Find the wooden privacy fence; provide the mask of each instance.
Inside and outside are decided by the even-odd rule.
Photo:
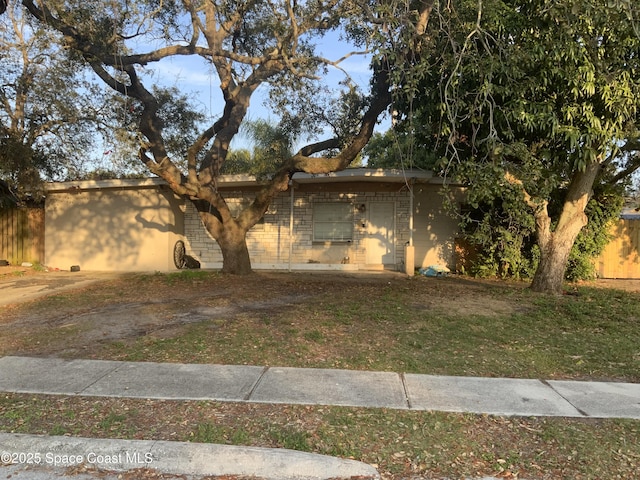
[[[611,232],[613,237],[596,261],[597,274],[601,278],[626,279],[640,279],[640,219],[620,219],[612,228]]]
[[[0,260],[6,260],[15,265],[23,262],[44,263],[44,235],[45,231],[44,214],[44,208],[12,208],[10,209],[0,209]]]

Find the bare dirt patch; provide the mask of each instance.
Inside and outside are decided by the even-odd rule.
[[[589,286],[594,286],[599,288],[603,288],[621,290],[631,292],[640,292],[640,279],[598,279],[593,282],[585,282],[581,284]]]
[[[268,289],[260,290],[254,294],[239,295],[235,301],[230,298],[237,287],[233,278],[218,279],[213,286],[210,281],[179,281],[167,284],[163,275],[122,275],[87,286],[69,290],[65,288],[69,278],[56,276],[42,272],[28,272],[26,277],[9,275],[0,278],[0,285],[17,284],[18,288],[28,284],[44,285],[51,293],[35,300],[7,306],[0,321],[7,335],[0,339],[0,353],[7,354],[26,353],[40,355],[54,355],[58,354],[77,355],[101,343],[111,341],[136,338],[150,334],[167,335],[177,327],[202,321],[213,317],[230,318],[247,309],[267,309],[282,305],[298,297],[287,295],[265,298]],[[19,346],[21,338],[36,338],[43,337],[21,351]]]
[[[515,293],[527,287],[528,283],[520,282],[510,282],[488,279],[474,279],[463,277],[436,278],[433,283],[427,283],[431,279],[423,279],[425,290],[417,293],[416,298],[420,300],[413,305],[417,308],[434,308],[446,312],[464,315],[493,316],[507,315],[517,312],[523,312],[527,311],[527,306],[514,301],[514,298],[501,298],[497,291],[504,288]]]
[[[485,281],[468,281],[450,278],[411,278],[395,273],[360,274],[322,273],[287,273],[263,272],[244,277],[236,277],[202,273],[203,277],[187,280],[159,275],[138,275],[126,274],[73,290],[55,290],[56,282],[63,286],[68,277],[27,270],[26,276],[18,276],[21,285],[39,283],[46,284],[52,293],[35,300],[6,306],[0,320],[4,334],[0,340],[0,355],[12,354],[80,356],[106,342],[125,341],[147,336],[158,338],[170,337],[187,325],[207,321],[221,325],[245,315],[272,318],[304,302],[320,301],[323,296],[343,299],[347,305],[374,299],[385,289],[412,290],[412,309],[483,315],[504,315],[523,307],[510,301],[498,298],[492,290],[497,284],[503,287],[504,283]],[[0,287],[16,280],[14,274],[0,275]],[[522,289],[522,285],[514,284],[514,290]]]
[[[4,265],[0,267],[0,280],[4,279],[8,276],[14,276],[37,275],[43,272],[38,269],[31,267],[27,267],[12,265]]]

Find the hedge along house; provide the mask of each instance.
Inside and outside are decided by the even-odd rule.
[[[304,174],[295,174],[289,189],[274,200],[262,220],[246,235],[253,269],[308,270],[398,270],[412,273],[414,269],[436,264],[454,266],[454,242],[458,232],[457,222],[443,208],[442,181],[428,172],[360,169],[348,169],[331,174],[315,176]],[[87,270],[164,271],[173,270],[173,247],[178,240],[183,240],[189,254],[198,260],[203,268],[221,268],[222,255],[215,241],[204,228],[192,204],[174,195],[160,179],[71,182],[51,184],[47,190],[46,211],[46,264],[51,267],[67,268],[73,264]],[[218,185],[233,212],[250,202],[260,186],[254,177],[246,175],[230,175],[219,178]],[[462,190],[456,186],[453,191],[461,200]]]

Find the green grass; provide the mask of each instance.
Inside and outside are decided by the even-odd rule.
[[[310,444],[310,438],[311,436],[309,432],[303,431],[299,428],[295,428],[288,426],[274,426],[269,430],[268,434],[271,440],[282,448],[301,451],[312,451],[312,447]]]
[[[360,369],[437,374],[548,378],[577,378],[640,381],[640,294],[581,286],[569,295],[550,297],[537,295],[517,284],[487,283],[455,279],[422,279],[337,283],[325,282],[323,277],[312,278],[308,284],[288,275],[255,275],[239,281],[205,271],[182,271],[174,274],[132,275],[77,291],[52,296],[12,309],[12,313],[43,320],[30,323],[20,348],[33,353],[53,352],[70,344],[85,330],[78,313],[117,303],[163,302],[160,315],[172,299],[184,309],[238,305],[236,312],[177,327],[168,334],[145,333],[111,342],[96,342],[78,353],[95,358],[126,360],[269,365]],[[636,478],[640,467],[640,423],[636,421],[547,418],[508,418],[480,415],[334,407],[188,402],[5,394],[0,397],[0,431],[115,438],[158,439],[278,447],[354,458],[376,465],[387,479],[400,479],[423,475],[435,478],[457,478],[501,475],[506,478],[589,480],[608,478]],[[298,290],[305,296],[303,301],[261,306],[266,301],[294,295]],[[49,311],[63,319],[51,327],[46,322]]]
[[[357,301],[347,297],[359,295],[357,291],[339,295],[334,292],[317,296],[305,303],[267,312],[245,312],[228,319],[217,318],[189,325],[170,338],[141,337],[134,341],[113,343],[100,353],[100,357],[126,360],[271,365],[328,368],[343,368],[455,375],[539,378],[583,378],[640,381],[640,296],[634,293],[585,287],[578,288],[576,296],[548,297],[537,295],[525,289],[496,286],[488,289],[481,300],[488,305],[495,300],[512,306],[511,311],[487,312],[485,307],[482,314],[453,311],[442,305],[435,307],[416,305],[416,290],[412,287],[403,289],[384,285],[376,296]]]
[[[226,443],[226,428],[220,427],[208,422],[197,424],[195,430],[191,434],[190,440],[199,443]]]
[[[169,274],[130,275],[73,292],[58,293],[14,309],[26,318],[40,317],[39,322],[11,340],[13,350],[0,344],[0,353],[55,354],[56,350],[66,351],[63,356],[89,354],[94,358],[139,361],[273,365],[301,367],[360,369],[418,373],[504,377],[605,379],[640,381],[640,294],[592,287],[579,287],[571,294],[558,297],[537,295],[517,284],[477,282],[465,279],[408,279],[400,277],[376,282],[323,283],[323,277],[301,280],[287,274],[255,275],[241,280],[202,270],[186,270]],[[145,334],[87,345],[78,340],[79,347],[66,353],[75,340],[88,331],[79,314],[121,303],[139,304],[146,301],[159,316],[166,312],[188,312],[194,308],[238,305],[237,311],[180,326],[168,335]],[[277,305],[278,298],[294,296],[299,289],[305,297],[303,301]],[[53,324],[46,320],[51,313],[63,320]],[[274,307],[255,306],[274,301]]]
[[[575,480],[636,479],[640,466],[640,422],[629,420],[606,420],[551,418],[509,418],[480,415],[339,407],[278,405],[156,400],[67,397],[36,395],[6,394],[0,397],[0,430],[36,434],[89,436],[103,438],[150,439],[285,448],[356,459],[375,465],[386,479],[427,478],[462,478],[495,475],[510,478]]]

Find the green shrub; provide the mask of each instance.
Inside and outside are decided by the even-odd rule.
[[[470,274],[480,277],[529,278],[534,276],[540,257],[540,250],[536,243],[534,226],[532,216],[523,203],[513,199],[502,198],[489,203],[479,203],[465,213],[461,224],[467,238],[478,252],[476,261],[470,268]],[[584,210],[589,222],[580,232],[572,248],[566,269],[565,278],[570,281],[595,279],[596,274],[594,261],[610,240],[610,224],[617,219],[622,208],[624,197],[619,191],[596,193]],[[550,209],[553,217],[553,211],[561,206],[551,204]]]

